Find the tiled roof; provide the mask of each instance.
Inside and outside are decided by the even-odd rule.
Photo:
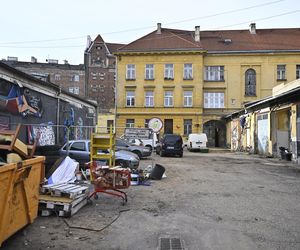
[[[112,54],[117,51],[117,50],[125,45],[125,44],[110,43],[106,43],[106,45],[108,48],[111,54]]]
[[[249,30],[231,30],[209,31],[200,31],[200,42],[196,42],[194,38],[194,31],[176,30],[163,28],[160,35],[155,31],[117,50],[120,52],[145,52],[173,50],[205,50],[209,52],[220,52],[249,51],[285,50],[300,50],[300,28],[272,29],[256,29],[256,34],[251,34]]]

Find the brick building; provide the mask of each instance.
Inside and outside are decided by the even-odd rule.
[[[89,36],[87,46],[85,52],[86,78],[86,92],[88,97],[92,99],[97,101],[100,112],[105,113],[114,108],[115,90],[115,73],[116,69],[114,52],[119,48],[123,46],[123,44],[109,43],[105,42],[99,34],[92,42]]]
[[[43,63],[37,62],[37,59],[33,57],[31,58],[31,62],[18,61],[17,57],[8,57],[8,59],[1,61],[8,65],[26,73],[47,82],[51,82],[59,86],[66,91],[83,97],[86,96],[85,89],[85,68],[83,64],[75,65],[70,65],[65,59],[64,64],[59,64],[58,60],[48,59],[47,63]]]

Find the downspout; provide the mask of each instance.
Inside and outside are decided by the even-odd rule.
[[[57,93],[57,108],[56,123],[57,127],[56,125],[56,134],[57,136],[56,141],[58,145],[59,143],[59,131],[60,119],[59,114],[60,116],[60,100],[61,88],[59,85],[59,91]]]
[[[114,128],[114,132],[116,135],[117,125],[117,106],[118,94],[117,89],[118,73],[118,56],[116,56],[115,72],[115,105],[114,109],[115,109],[114,111],[115,115]]]

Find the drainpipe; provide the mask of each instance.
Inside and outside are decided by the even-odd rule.
[[[118,95],[117,89],[118,73],[117,71],[118,67],[118,56],[116,56],[115,72],[115,94],[114,92],[115,98],[115,108],[114,106],[115,111],[114,109],[115,115],[114,128],[114,132],[116,135],[117,125],[117,103],[118,97],[117,93]]]
[[[59,86],[59,91],[57,93],[57,108],[56,123],[57,127],[56,128],[56,132],[57,137],[56,139],[58,145],[59,139],[59,130],[60,120],[59,116],[60,112],[60,98],[61,90],[61,86]]]

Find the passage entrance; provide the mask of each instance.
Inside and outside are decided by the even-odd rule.
[[[173,119],[165,119],[164,122],[164,134],[173,134]]]

